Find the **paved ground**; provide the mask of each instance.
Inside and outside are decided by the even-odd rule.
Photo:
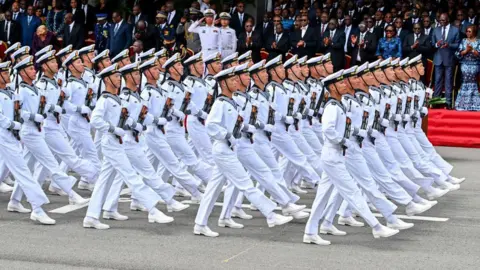
[[[112,228],[106,231],[89,230],[81,228],[81,222],[86,210],[84,208],[64,214],[50,214],[58,221],[56,226],[44,226],[31,224],[28,215],[9,213],[5,210],[9,195],[0,193],[0,269],[232,269],[344,269],[350,267],[364,269],[478,269],[480,242],[480,157],[480,150],[453,148],[439,148],[439,152],[455,166],[453,175],[468,177],[459,191],[450,193],[440,199],[438,205],[423,216],[450,219],[446,221],[429,221],[422,217],[414,221],[415,227],[389,239],[375,240],[369,228],[341,228],[349,233],[344,237],[325,237],[334,243],[328,247],[301,244],[305,222],[295,222],[282,227],[268,228],[258,212],[253,212],[255,219],[243,222],[246,226],[244,230],[221,229],[216,226],[220,208],[215,209],[209,225],[222,235],[216,239],[194,236],[192,230],[197,206],[193,206],[183,212],[175,214],[175,222],[167,225],[154,225],[147,223],[145,213],[133,213],[128,210],[128,203],[120,203],[120,211],[129,215],[130,220],[122,222],[108,222]],[[67,198],[51,196],[52,203],[45,207],[49,211],[67,205]],[[310,193],[302,197],[302,202],[310,206],[315,194]],[[404,209],[400,209],[398,214],[404,214]]]

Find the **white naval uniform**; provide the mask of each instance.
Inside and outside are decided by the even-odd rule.
[[[206,122],[208,134],[214,139],[213,148],[213,157],[217,166],[214,167],[213,177],[208,183],[203,197],[199,207],[195,221],[196,225],[206,226],[215,203],[222,190],[222,188],[227,180],[231,182],[239,191],[244,193],[247,198],[254,206],[258,208],[263,215],[268,218],[272,215],[276,205],[257,189],[254,186],[249,176],[240,162],[235,152],[229,147],[228,140],[231,136],[237,121],[238,115],[237,106],[232,99],[221,95],[214,103]]]
[[[123,144],[120,144],[119,139],[113,133],[120,119],[122,107],[122,103],[119,97],[105,92],[98,100],[95,108],[92,113],[91,124],[97,131],[103,133],[102,142],[102,150],[104,157],[99,177],[95,185],[86,214],[87,217],[98,219],[108,192],[114,179],[115,174],[119,174],[131,189],[134,197],[145,207],[150,211],[153,209],[161,198],[137,176],[136,172],[130,163]]]
[[[322,126],[324,134],[324,144],[322,152],[321,160],[324,171],[320,182],[317,189],[317,193],[313,203],[310,217],[306,225],[305,234],[314,235],[318,235],[319,222],[325,214],[325,207],[334,188],[338,191],[343,198],[357,211],[372,228],[379,224],[378,220],[374,217],[354,180],[347,170],[345,163],[345,158],[342,154],[342,145],[353,149],[353,142],[344,138],[346,124],[346,112],[344,106],[338,101],[330,98],[325,107],[324,113],[322,117]]]
[[[123,145],[127,156],[133,168],[144,180],[145,184],[151,188],[168,204],[171,202],[176,190],[169,184],[164,182],[157,173],[148,159],[146,153],[143,151],[145,142],[139,138],[137,143],[132,129],[127,131],[123,139]],[[137,123],[143,106],[143,101],[138,93],[132,91],[127,88],[123,88],[120,98],[122,102],[127,108],[129,116],[132,120],[133,123]],[[116,212],[118,207],[118,202],[124,181],[121,175],[117,174],[113,182],[102,210],[112,212]],[[146,121],[140,124],[145,127],[151,124],[154,117],[150,115]],[[140,137],[141,133],[136,136]]]
[[[211,166],[199,159],[197,157],[188,143],[186,139],[185,128],[183,125],[184,119],[179,119],[175,116],[173,116],[173,120],[168,122],[165,128],[167,141],[175,154],[181,162],[187,166],[189,171],[200,179],[203,183],[207,183],[210,179],[212,175],[211,172]],[[194,88],[185,88],[183,84],[172,80],[167,80],[161,88],[172,98],[174,110],[179,111],[186,95],[190,91],[194,91]]]
[[[57,161],[48,146],[45,140],[45,131],[43,127],[39,130],[37,126],[33,120],[38,111],[40,100],[42,93],[33,85],[29,85],[22,82],[19,87],[19,98],[22,105],[22,118],[25,121],[20,132],[20,136],[24,146],[24,157],[30,169],[33,171],[33,166],[35,162],[39,162],[44,167],[48,170],[52,177],[52,182],[66,193],[70,195],[73,195],[72,185],[76,182],[75,178],[66,174],[61,170]],[[16,185],[12,194],[12,198],[20,202],[23,192]],[[49,109],[45,106],[45,112]]]
[[[313,116],[314,110],[310,109],[312,102],[312,96],[315,92],[315,106],[319,100],[320,93],[317,88],[318,87],[316,79],[310,78],[306,80],[305,88],[306,92],[305,99],[306,103],[305,108],[307,108],[309,113],[307,113],[306,118],[302,120],[303,124],[302,133],[306,140],[310,145],[312,149],[316,154],[319,158],[321,156],[322,146],[322,141],[319,137],[317,132],[315,130],[317,125],[320,125],[320,136],[321,134],[321,123],[315,120],[315,117]]]
[[[220,30],[218,27],[205,25],[200,27],[200,21],[196,21],[189,26],[188,32],[195,33],[199,34],[201,44],[202,52],[204,56],[212,55],[212,54],[220,52],[221,45],[220,42]]]
[[[235,30],[227,26],[226,28],[221,27],[219,30],[220,32],[219,39],[220,43],[219,48],[221,54],[221,58],[224,59],[224,58],[233,54],[237,51],[237,39]]]
[[[162,131],[161,127],[153,123],[147,127],[145,134],[145,141],[148,147],[149,151],[170,174],[193,196],[198,197],[202,194],[198,190],[196,180],[178,160],[167,141],[166,135]],[[142,99],[146,102],[146,105],[149,109],[149,113],[156,119],[161,118],[162,112],[164,108],[167,97],[165,95],[158,87],[147,83],[141,94]]]
[[[20,143],[13,135],[11,130],[14,113],[14,107],[15,93],[9,89],[0,89],[0,158],[2,161],[4,171],[10,171],[15,178],[15,186],[17,190],[19,189],[24,190],[28,201],[32,206],[33,209],[40,207],[44,204],[49,203],[49,201],[38,182],[34,181],[30,171],[22,155],[22,147]]]

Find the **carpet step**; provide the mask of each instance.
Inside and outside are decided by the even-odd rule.
[[[452,127],[444,128],[446,127],[429,126],[428,133],[428,135],[434,135],[432,136],[438,135],[449,136],[470,137],[473,139],[475,138],[480,140],[480,129],[476,128],[466,127]]]
[[[479,118],[477,119],[465,119],[461,118],[453,119],[430,119],[429,117],[429,126],[440,127],[446,127],[444,128],[453,127],[466,127],[475,128],[479,129],[480,127],[480,115],[478,116]]]
[[[441,109],[436,109],[432,110],[433,109],[429,110],[429,119],[435,120],[434,119],[450,120],[462,118],[460,119],[469,119],[478,120],[479,118],[479,113],[477,112],[468,112],[456,111],[452,111]]]
[[[464,147],[473,148],[480,148],[480,138],[463,137],[457,136],[447,137],[449,136],[435,135],[429,135],[428,138],[433,145],[438,146]]]
[[[428,121],[428,137],[433,145],[442,146],[480,148],[480,112],[460,112],[452,110],[438,109],[429,110]]]

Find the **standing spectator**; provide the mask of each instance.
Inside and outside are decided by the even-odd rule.
[[[188,29],[197,19],[198,21],[199,10],[198,10],[194,8],[190,8],[189,13],[189,20],[185,17],[181,18],[181,20],[178,26],[177,27],[177,35],[184,35],[186,41],[187,49],[192,51],[194,55],[195,54],[201,51],[201,47],[200,38],[199,34],[190,32],[189,33]]]
[[[180,14],[176,12],[173,1],[167,1],[166,4],[167,20],[166,20],[168,25],[171,26],[173,26],[173,30],[174,32],[177,27],[179,22],[180,22],[181,16]]]
[[[174,31],[173,26],[167,25],[166,20],[167,16],[165,12],[159,12],[156,16],[155,21],[156,19],[156,25],[155,25],[157,32],[158,35],[157,40],[157,44],[160,44],[157,47],[158,50],[162,45],[163,47],[163,41],[165,32],[169,35],[171,31]]]
[[[443,88],[445,88],[446,105],[448,109],[452,109],[452,89],[453,69],[455,65],[454,53],[458,49],[460,40],[459,39],[459,30],[455,27],[451,26],[449,22],[448,14],[442,13],[439,20],[441,26],[435,29],[432,38],[432,43],[437,50],[434,56],[433,63],[435,66],[435,88],[433,96],[435,97],[440,96]]]
[[[49,45],[51,45],[55,48],[58,44],[59,45],[54,35],[51,31],[48,31],[47,27],[44,25],[40,25],[37,30],[33,38],[33,40],[31,50],[32,55],[34,55],[39,51],[45,47]]]
[[[328,14],[324,12],[321,15],[320,20],[320,24],[318,25],[318,29],[319,35],[317,36],[321,39],[323,39],[324,34],[328,29],[328,19],[329,21]]]
[[[139,40],[142,41],[142,48],[148,51],[149,49],[153,48],[157,48],[158,44],[157,45],[158,37],[158,32],[156,32],[155,27],[150,25],[147,25],[145,21],[141,20],[136,24],[134,31],[134,39],[135,41]]]
[[[109,30],[111,26],[111,24],[107,22],[107,15],[105,14],[97,14],[97,23],[95,26],[95,50],[97,55],[106,49],[107,49],[107,45],[109,37]]]
[[[431,38],[423,34],[421,27],[419,23],[415,23],[413,26],[413,33],[409,34],[405,39],[403,43],[403,47],[402,51],[403,57],[413,58],[422,53],[422,60],[425,67],[426,65],[426,56],[432,48],[431,45]]]
[[[402,56],[402,44],[400,38],[396,36],[396,31],[394,27],[392,26],[388,26],[385,31],[386,32],[386,36],[380,39],[377,46],[376,56],[380,59],[386,59],[390,57],[395,58],[401,58]]]
[[[24,13],[20,11],[19,3],[18,2],[14,2],[12,5],[11,10],[12,8],[12,19],[17,22],[20,23],[25,14]]]
[[[194,22],[188,29],[189,32],[195,33],[199,34],[200,38],[202,51],[203,55],[208,56],[219,52],[219,46],[220,30],[214,26],[214,22],[215,10],[207,9],[204,13],[204,17],[198,21]],[[205,20],[205,26],[199,26]]]
[[[53,32],[53,33],[57,38],[61,38],[63,37],[64,29],[64,18],[66,13],[63,7],[63,3],[59,0],[52,0],[52,4],[53,8],[48,12],[47,19],[47,27],[49,31]]]
[[[133,50],[133,54],[130,58],[131,63],[135,63],[140,61],[140,55],[143,51],[143,42],[140,40],[135,40],[132,46]]]
[[[395,22],[396,34],[397,37],[400,38],[400,41],[403,42],[405,38],[409,33],[409,32],[407,29],[403,28],[403,20],[400,18],[396,18],[394,22]]]
[[[294,20],[290,18],[288,10],[284,9],[281,14],[282,14],[282,21],[283,29],[284,29],[289,32],[292,31],[293,33],[293,28]]]
[[[270,60],[278,56],[278,55],[282,55],[282,57],[283,59],[290,48],[290,39],[288,33],[284,33],[283,30],[283,25],[281,24],[277,24],[276,26],[275,33],[276,34],[272,33],[271,34],[267,39],[267,43],[266,41],[265,47],[269,54],[268,56],[268,60]]]
[[[89,35],[93,33],[96,21],[95,10],[96,9],[92,6],[88,4],[88,0],[82,0],[81,3],[82,3],[81,8],[84,12],[85,16],[85,30]]]
[[[222,12],[219,17],[220,17],[220,21],[221,25],[219,37],[219,44],[220,48],[219,49],[221,54],[222,60],[226,57],[229,56],[237,51],[237,37],[234,29],[230,28],[229,26],[231,18],[230,14],[226,12]]]
[[[477,17],[474,9],[473,8],[469,8],[468,11],[468,22],[473,25],[479,25],[479,21],[478,17]]]
[[[142,11],[140,7],[140,5],[135,5],[132,10],[132,14],[129,17],[128,22],[133,25],[135,25],[141,20],[146,22],[147,20],[147,15],[142,13]]]
[[[236,11],[232,16],[232,20],[231,27],[235,30],[237,37],[243,31],[245,24],[249,18],[252,18],[252,16],[244,12],[245,7],[245,3],[241,1],[237,2]]]
[[[345,64],[345,53],[344,48],[346,40],[345,33],[341,31],[338,27],[337,20],[331,19],[329,22],[329,29],[325,32],[323,40],[320,41],[320,45],[326,53],[330,53],[335,72],[344,68]]]
[[[41,20],[41,24],[44,25],[46,25],[46,17],[44,13],[42,12],[42,8],[37,8],[35,11],[35,15]]]
[[[70,7],[67,8],[67,13],[71,13],[73,16],[73,21],[78,25],[84,26],[86,17],[83,9],[78,8],[78,0],[70,0]]]
[[[262,38],[262,43],[265,43],[270,33],[273,33],[273,23],[271,20],[271,14],[269,13],[265,13],[263,17],[263,21],[262,22],[257,24],[256,30],[259,31],[260,34]]]
[[[417,9],[412,9],[412,11],[411,12],[407,12],[407,14],[411,14],[411,17],[405,19],[404,28],[411,32],[413,31],[413,25],[420,22],[419,13]]]
[[[238,41],[238,50],[240,55],[245,53],[250,50],[252,51],[252,61],[255,63],[261,60],[260,57],[260,50],[263,46],[261,36],[259,32],[253,30],[253,23],[249,19],[245,25],[245,31],[240,34]]]
[[[480,94],[479,94],[477,78],[480,70],[480,42],[476,39],[477,31],[477,26],[471,25],[466,27],[466,38],[462,40],[456,53],[456,54],[460,61],[461,72],[462,76],[462,84],[455,103],[456,110],[463,111],[480,111]]]
[[[344,50],[346,54],[348,51],[348,44],[350,40],[352,35],[357,35],[358,37],[358,29],[353,27],[351,19],[352,18],[348,15],[347,14],[344,18],[344,24],[342,28],[341,29],[345,34],[346,40],[345,38],[345,43]]]
[[[293,48],[292,52],[300,58],[306,55],[309,57],[315,55],[317,40],[315,34],[316,34],[314,29],[308,26],[308,16],[297,17],[300,22],[300,29],[294,31],[291,35],[291,45]]]
[[[430,40],[433,35],[433,28],[431,26],[431,19],[429,17],[425,17],[422,22],[423,30],[424,35],[428,36]]]
[[[112,17],[112,13],[110,7],[107,3],[107,0],[99,0],[99,3],[96,8],[97,8],[97,14],[107,14],[107,21],[111,21]]]
[[[21,42],[21,27],[19,23],[13,20],[12,19],[12,12],[8,10],[5,13],[5,20],[0,22],[0,40],[6,42],[8,46],[9,46],[18,42]]]
[[[375,35],[367,31],[366,23],[362,21],[359,25],[359,31],[358,35],[352,35],[348,41],[349,44],[347,48],[351,56],[351,66],[360,65],[366,62],[375,61],[375,54],[377,47],[377,41]]]
[[[23,17],[20,21],[20,22],[22,29],[22,45],[31,47],[34,34],[39,26],[41,25],[41,20],[35,15],[33,10],[33,6],[28,6],[27,11],[27,15]]]
[[[469,21],[466,19],[465,18],[465,14],[463,10],[461,9],[459,9],[456,14],[456,19],[459,20],[460,24],[460,26],[458,27],[461,33],[465,34],[468,26],[471,25]]]
[[[83,25],[74,21],[73,18],[73,14],[69,13],[68,12],[65,16],[65,22],[66,26],[64,27],[63,46],[65,47],[68,45],[72,45],[74,51],[82,48],[84,45],[85,38],[84,37],[84,32]]]
[[[130,26],[122,17],[119,12],[114,12],[112,16],[113,22],[114,23],[111,27],[109,33],[108,45],[107,46],[110,51],[110,56],[113,57],[122,51],[129,48],[132,42],[132,30]]]

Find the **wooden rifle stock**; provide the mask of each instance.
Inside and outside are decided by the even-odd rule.
[[[410,114],[410,107],[412,100],[412,98],[411,97],[407,97],[407,100],[405,112],[406,115]],[[407,121],[403,121],[403,126],[405,129],[407,122]]]
[[[350,136],[351,120],[349,117],[346,117],[346,125],[344,134],[344,138],[347,140],[348,140]],[[344,156],[346,155],[346,151],[347,147],[344,145],[342,145],[343,155]]]
[[[85,102],[85,106],[89,107],[90,109],[93,98],[93,89],[89,88],[86,97]],[[90,122],[90,119],[88,114],[82,114],[82,116],[88,121],[86,122]]]
[[[43,116],[44,114],[46,103],[46,97],[42,95],[41,97],[40,95],[40,100],[39,107],[37,113]],[[42,130],[41,128],[42,124],[43,123],[39,123],[35,122],[35,126],[36,125],[39,132],[43,131]]]
[[[397,103],[396,114],[397,115],[401,113],[402,105],[402,100],[399,96],[397,99]],[[398,130],[399,121],[395,120],[394,119],[395,131],[396,133]]]
[[[275,120],[274,118],[275,112],[271,106],[269,107],[269,111],[267,123],[268,124],[274,125],[275,124]],[[269,140],[270,142],[271,140],[272,133],[268,131],[266,131],[266,135]]]
[[[293,114],[294,99],[292,98],[289,99],[289,100],[287,112],[287,116],[292,116]],[[287,133],[290,125],[290,124],[285,123],[287,124],[285,124],[286,128]]]
[[[297,112],[302,114],[302,118],[303,116],[303,111],[304,113],[306,103],[304,99],[302,97],[302,99],[299,105]],[[297,132],[299,129],[299,124],[300,120],[296,118],[294,120],[294,125]]]
[[[240,130],[240,129],[243,123],[243,116],[242,118],[239,114],[237,117],[237,118],[232,134],[233,137],[237,139],[241,136],[239,134]],[[231,141],[227,141],[229,147],[233,147],[232,146],[230,142]]]
[[[314,110],[315,110],[316,104],[316,92],[313,92],[311,98],[310,106],[309,109]],[[312,116],[308,116],[308,118],[310,126],[313,125],[313,118]]]
[[[57,104],[58,106],[63,107],[63,106],[65,99],[66,96],[64,91],[61,91],[58,99]],[[58,112],[54,112],[54,115],[56,119],[58,125],[59,123],[60,125],[60,114]]]
[[[257,118],[258,110],[256,106],[252,105],[252,108],[250,118],[249,124],[251,125],[255,125]],[[247,133],[247,139],[248,137],[250,141],[253,145],[253,134],[251,133]]]
[[[166,100],[165,104],[163,108],[162,113],[160,117],[165,118],[167,118],[168,113],[170,109],[173,105],[172,100],[169,96]],[[158,125],[158,128],[163,132],[161,133],[165,134],[164,126],[162,125]]]
[[[118,127],[123,129],[127,119],[128,119],[128,112],[127,108],[124,107],[123,109],[122,107],[120,119],[118,125]],[[121,136],[116,135],[116,136],[118,139],[120,144],[123,144],[123,140]]]
[[[206,99],[203,107],[202,110],[208,114],[210,111],[214,101],[213,99],[213,95],[209,94],[208,95]],[[205,120],[203,118],[199,117],[198,116],[198,120],[203,124],[201,125],[205,125]]]
[[[191,99],[191,94],[190,92],[186,92],[185,96],[180,107],[180,111],[185,114],[186,114],[187,109]],[[180,126],[183,127],[183,122],[181,121],[179,121]]]
[[[141,111],[139,115],[139,120],[138,122],[143,125],[145,119],[148,112],[148,108],[144,105],[143,104]],[[138,143],[139,141],[139,133],[138,131],[134,129],[133,132],[134,137],[136,142]]]
[[[20,100],[19,102],[18,100],[14,102],[14,118],[13,116],[14,121],[21,123],[21,107]],[[12,132],[15,138],[20,141],[20,134],[19,130],[16,130],[12,129]]]

